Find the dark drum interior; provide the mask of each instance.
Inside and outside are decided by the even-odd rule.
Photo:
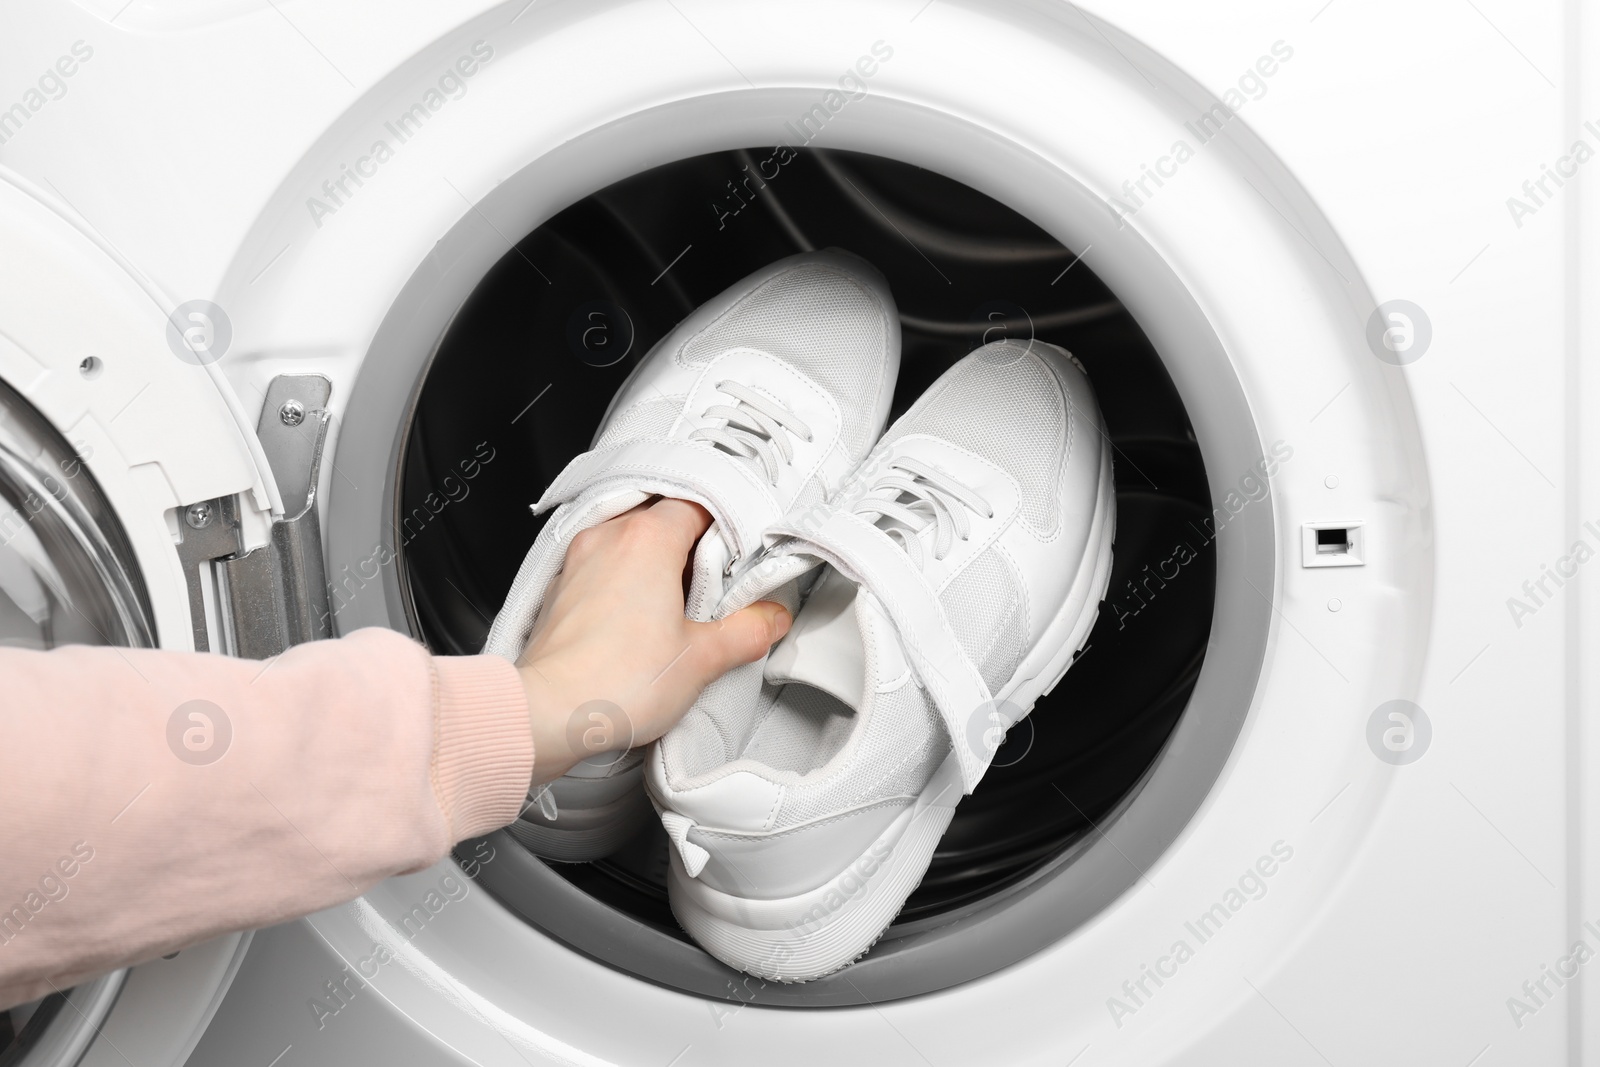
[[[856,153],[755,149],[694,157],[638,174],[579,201],[519,240],[482,281],[443,336],[419,394],[403,452],[396,529],[402,532],[403,572],[415,633],[437,652],[474,654],[540,526],[528,507],[569,460],[588,446],[613,392],[654,343],[695,307],[760,266],[796,251],[837,246],[868,259],[888,277],[902,317],[903,360],[893,415],[898,415],[945,369],[981,343],[1003,336],[1033,337],[1065,347],[1082,361],[1096,386],[1114,451],[1118,514],[1114,578],[1087,648],[1059,686],[1010,734],[977,792],[962,802],[923,882],[884,941],[913,923],[954,921],[966,909],[1016,884],[1082,839],[1141,780],[1182,713],[1205,656],[1212,615],[1216,561],[1207,535],[1211,496],[1189,419],[1156,351],[1091,265],[1016,212],[962,184],[909,164]],[[623,853],[597,864],[552,866],[568,882],[646,926],[683,939],[666,903],[666,837],[655,824]],[[1192,545],[1193,558],[1173,570],[1174,547]]]

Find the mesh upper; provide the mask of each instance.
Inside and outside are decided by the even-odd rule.
[[[1026,605],[1021,579],[1012,564],[992,546],[976,557],[947,586],[939,597],[953,631],[969,659],[975,664],[991,692],[999,690],[1014,674],[1029,646]]]
[[[783,713],[774,715],[769,710],[757,727],[744,755],[775,769],[803,773],[825,763],[845,746],[856,726],[856,715],[847,705],[823,692],[804,685],[782,686]],[[767,709],[775,708],[778,692],[765,694],[764,705]]]
[[[909,683],[890,693],[880,694],[863,724],[858,742],[835,771],[816,783],[791,784],[786,791],[774,829],[781,829],[885,799],[917,796],[950,751],[950,742],[941,719],[919,687]]]
[[[690,710],[658,743],[669,772],[674,779],[694,778],[737,758],[746,737],[748,720],[766,711],[763,699],[771,689],[762,683],[763,659],[734,668],[706,686]]]
[[[892,317],[874,294],[843,273],[823,264],[802,264],[768,279],[684,345],[677,358],[686,365],[704,364],[731,348],[756,348],[791,363],[829,391],[845,413],[872,411],[886,387],[884,354]],[[851,457],[861,458],[871,445],[869,420],[845,417],[841,443]]]
[[[665,436],[684,405],[685,396],[671,397],[653,397],[642,401],[615,415],[592,446],[592,450],[599,450],[640,438]]]
[[[883,436],[886,443],[915,433],[939,437],[991,461],[1017,478],[1021,488],[1021,518],[1041,539],[1052,535],[1059,521],[1056,489],[1071,443],[1072,426],[1062,397],[1063,385],[1024,341],[1005,341],[981,348],[948,370]]]

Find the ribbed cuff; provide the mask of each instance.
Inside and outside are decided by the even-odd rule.
[[[454,842],[487,833],[513,822],[525,801],[532,775],[534,751],[526,694],[515,666],[497,656],[432,657],[436,686],[436,726],[433,773],[436,792]]]

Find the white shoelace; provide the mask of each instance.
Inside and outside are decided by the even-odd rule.
[[[813,437],[811,429],[791,411],[754,390],[735,381],[723,381],[716,384],[717,391],[733,399],[737,403],[712,405],[703,412],[704,417],[725,419],[725,426],[696,429],[690,435],[691,439],[705,440],[733,455],[758,461],[770,483],[776,485],[780,473],[779,464],[791,462],[794,455],[791,435],[809,443]]]
[[[934,558],[941,561],[948,553],[955,537],[965,542],[970,534],[969,511],[991,519],[995,511],[981,495],[948,474],[911,457],[901,457],[892,461],[888,469],[875,480],[867,496],[852,508],[854,513],[875,523],[901,545],[921,568],[923,561],[918,535],[931,525],[934,529]]]

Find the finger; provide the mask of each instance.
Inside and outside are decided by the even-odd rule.
[[[696,660],[707,671],[706,683],[734,667],[755,661],[765,654],[771,646],[788,632],[792,624],[792,615],[781,605],[767,600],[753,604],[718,622],[692,624],[694,630],[693,639],[701,651]]]
[[[647,508],[652,518],[661,523],[661,528],[666,534],[665,542],[686,558],[696,542],[712,523],[710,512],[697,503],[674,498],[661,498]]]

